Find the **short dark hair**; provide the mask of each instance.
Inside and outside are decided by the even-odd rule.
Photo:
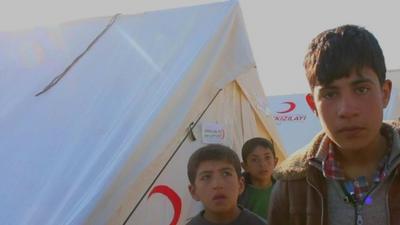
[[[335,80],[348,76],[354,69],[358,72],[365,66],[370,67],[378,76],[379,81],[382,86],[386,78],[386,69],[384,56],[381,48],[377,40],[372,33],[362,27],[354,25],[344,25],[336,28],[330,29],[323,32],[316,36],[309,45],[307,53],[304,60],[304,65],[307,78],[312,91],[317,84],[324,85],[329,84]]]
[[[263,147],[267,149],[270,149],[274,157],[276,157],[275,152],[275,150],[272,142],[264,138],[260,137],[254,137],[256,138],[252,138],[246,141],[242,147],[242,153],[241,151],[243,161],[246,162],[246,160],[249,154],[250,154],[259,146]]]
[[[224,145],[216,144],[212,144],[205,146],[198,149],[193,153],[189,159],[187,166],[187,173],[190,183],[193,185],[195,182],[197,171],[200,164],[205,161],[226,161],[234,167],[235,171],[240,178],[241,174],[241,169],[240,160],[237,154],[230,148]]]

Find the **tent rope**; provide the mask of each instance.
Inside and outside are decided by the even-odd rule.
[[[130,218],[143,200],[150,190],[162,173],[166,168],[178,151],[185,141],[190,135],[192,128],[194,128],[200,120],[219,94],[222,90],[223,89],[219,89],[215,95],[213,97],[206,107],[202,112],[195,122],[190,123],[189,127],[186,133],[186,134],[177,147],[169,158],[165,164],[153,180],[145,192],[137,203],[124,222],[123,225],[126,225]]]
[[[122,14],[115,14],[110,20],[107,25],[102,31],[102,32],[98,34],[95,38],[82,53],[73,60],[72,63],[67,66],[62,73],[57,76],[41,91],[34,96],[38,96],[44,93],[57,84],[67,73],[90,49],[100,38],[100,37],[104,35],[115,22],[118,16]]]

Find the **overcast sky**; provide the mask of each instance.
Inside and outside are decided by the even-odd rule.
[[[375,1],[369,0],[346,1],[342,0],[330,1],[305,0],[296,1],[244,0],[239,0],[261,80],[267,95],[276,95],[308,92],[302,65],[304,55],[308,44],[313,37],[322,31],[343,24],[357,24],[365,27],[376,35],[384,52],[388,69],[400,69],[400,32],[399,28],[400,20],[400,4],[395,1]],[[50,25],[66,21],[99,16],[108,16],[117,13],[132,14],[155,10],[215,2],[208,0],[66,0],[36,0],[32,1],[10,0],[0,0],[1,4],[0,11],[0,30],[19,30],[37,26]]]

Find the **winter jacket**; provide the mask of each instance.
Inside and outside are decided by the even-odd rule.
[[[268,216],[268,221],[270,225],[328,225],[327,194],[327,183],[321,171],[315,167],[309,164],[309,159],[315,157],[321,141],[325,134],[321,132],[304,148],[293,155],[276,168],[273,176],[277,180],[270,201],[270,208]],[[391,179],[389,183],[386,201],[388,210],[387,214],[390,225],[400,225],[400,145],[399,126],[384,124],[384,126],[391,126],[394,132],[391,152],[388,164],[390,175],[388,179]]]

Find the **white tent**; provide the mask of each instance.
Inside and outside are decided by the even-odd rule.
[[[310,107],[307,98],[307,94],[295,94],[291,95],[286,95],[268,96],[268,104],[275,122],[277,126],[279,135],[288,154],[290,154],[294,152],[305,145],[322,129],[319,120]],[[392,80],[393,85],[390,100],[388,105],[384,111],[384,120],[395,120],[400,118],[400,98],[399,94],[400,82],[400,70],[389,70],[387,73],[387,79]]]
[[[399,120],[400,118],[400,69],[396,69],[398,70],[388,70],[386,76],[386,78],[391,80],[392,82],[392,89],[391,98],[389,103],[384,112],[384,119],[389,120]]]
[[[291,95],[284,95],[268,96],[268,105],[277,127],[279,135],[286,150],[288,155],[292,153],[308,143],[321,129],[321,126],[319,120],[308,105],[306,98],[307,94],[295,94]]]
[[[400,90],[400,69],[396,69],[392,70],[388,70],[386,75],[388,80],[389,78],[392,82],[393,87],[394,87],[398,90]]]
[[[199,210],[199,204],[192,200],[187,190],[186,165],[188,157],[195,149],[208,143],[224,143],[239,152],[244,140],[254,136],[263,136],[273,140],[281,160],[286,156],[271,117],[267,115],[266,98],[260,84],[237,0],[215,4],[147,13],[133,16],[119,16],[111,18],[98,18],[64,24],[57,26],[10,33],[0,33],[0,178],[0,221],[6,225],[21,224],[57,225],[62,224],[124,224],[147,225],[183,224]]]

